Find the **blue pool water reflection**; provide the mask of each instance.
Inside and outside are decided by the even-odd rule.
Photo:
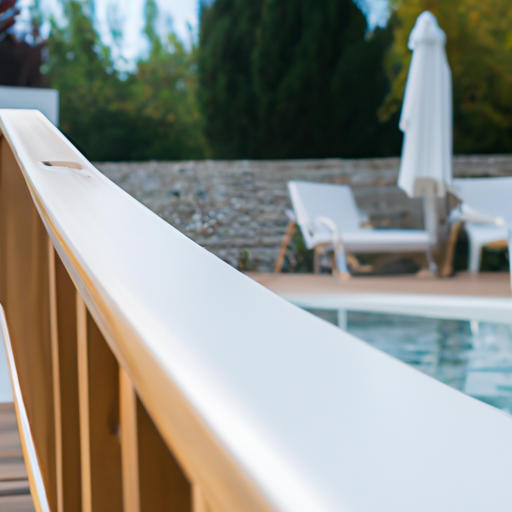
[[[348,311],[341,320],[348,332],[377,348],[407,363],[421,371],[467,394],[512,414],[512,326],[499,324],[438,319],[397,315]],[[340,318],[337,310],[318,310],[308,309],[308,311],[326,320],[338,325]]]

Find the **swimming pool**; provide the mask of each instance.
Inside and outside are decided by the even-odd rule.
[[[391,304],[382,298],[380,305],[368,301],[367,305],[370,311],[364,311],[364,301],[360,297],[354,302],[356,311],[350,311],[350,297],[289,299],[304,309],[340,327],[360,339],[450,386],[512,415],[512,315],[508,315],[511,304],[508,300],[501,303],[502,310],[489,315],[490,307],[479,310],[476,303],[474,309],[462,307],[468,303],[457,304],[457,299],[451,300],[449,308],[443,308],[442,318],[435,318],[435,310],[424,306],[424,315],[418,315],[413,303],[411,309],[414,314],[407,313],[407,301],[400,307],[389,310]],[[457,318],[449,318],[451,314]]]

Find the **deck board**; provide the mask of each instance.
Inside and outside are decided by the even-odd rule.
[[[402,276],[374,276],[356,277],[343,281],[331,275],[295,274],[271,274],[249,272],[247,275],[262,285],[279,295],[288,295],[370,293],[426,294],[435,295],[445,295],[475,297],[512,297],[509,273],[481,273],[477,275],[462,273],[450,278],[422,277],[414,275]]]
[[[23,458],[22,450],[17,428],[15,412],[13,404],[0,404],[0,512],[33,512],[35,511],[30,494],[27,474]]]

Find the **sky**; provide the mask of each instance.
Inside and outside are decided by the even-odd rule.
[[[95,0],[97,18],[100,32],[108,42],[108,24],[109,10],[117,9],[118,18],[122,21],[122,25],[124,29],[124,57],[128,60],[134,60],[144,49],[144,39],[141,34],[144,23],[143,9],[145,0]],[[161,22],[164,26],[171,23],[174,30],[186,43],[190,43],[190,36],[189,24],[194,33],[197,34],[198,22],[198,0],[157,0],[161,13]],[[59,0],[40,0],[44,11],[59,13]],[[22,11],[22,15],[18,25],[23,26],[27,13],[27,7],[33,2],[29,0],[19,0],[18,4]]]
[[[100,31],[108,44],[108,12],[116,6],[119,20],[121,18],[124,29],[124,45],[123,56],[128,61],[134,61],[144,50],[144,39],[141,34],[144,21],[143,10],[144,0],[95,0],[97,17]],[[192,33],[197,36],[198,22],[198,0],[156,0],[162,13],[161,20],[162,24],[166,25],[172,22],[173,29],[186,43],[190,43],[190,34],[189,25],[192,29]],[[387,12],[388,0],[355,0],[367,13],[369,21],[371,27],[384,23],[387,19]],[[41,0],[43,9],[50,12],[58,12],[58,0]],[[32,0],[19,0],[19,6],[23,8],[26,15],[26,6],[30,5]],[[24,23],[22,18],[20,24]]]

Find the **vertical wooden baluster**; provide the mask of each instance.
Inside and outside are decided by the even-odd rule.
[[[50,291],[50,316],[55,430],[56,475],[57,483],[57,511],[81,511],[80,446],[79,416],[78,403],[77,333],[76,319],[75,292],[74,285],[61,260],[56,253],[52,243],[48,239]]]
[[[57,508],[58,512],[64,512],[63,468],[62,445],[62,411],[61,396],[60,392],[61,388],[59,350],[57,308],[57,288],[55,270],[55,254],[53,246],[50,239],[48,239],[49,261],[50,295],[50,315],[51,337],[53,383],[55,434],[56,476]]]
[[[198,485],[193,485],[193,507],[192,512],[210,512],[206,499],[201,489]]]
[[[119,435],[119,368],[115,358],[98,328],[88,311],[82,298],[77,294],[78,359],[79,377],[80,429],[82,468],[82,512],[123,512],[121,449]]]
[[[141,401],[137,398],[138,435],[139,457],[139,472],[141,512],[192,512],[192,492],[190,484],[177,462],[163,440]]]
[[[137,406],[137,398],[132,384],[126,372],[120,368],[120,408],[121,430],[122,469],[123,479],[123,496],[124,512],[140,512],[140,495],[138,449]]]
[[[77,316],[78,367],[79,388],[80,440],[81,452],[82,508],[82,512],[92,512],[91,466],[90,447],[90,438],[89,395],[89,378],[88,359],[87,336],[87,312],[85,304],[78,292],[76,296]]]

